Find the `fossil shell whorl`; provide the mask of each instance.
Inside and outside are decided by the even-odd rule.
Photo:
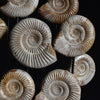
[[[92,46],[94,42],[95,38],[95,30],[93,25],[90,21],[90,20],[85,17],[79,15],[75,15],[71,17],[66,21],[62,24],[61,30],[58,37],[57,38],[54,43],[54,46],[57,51],[62,54],[68,56],[73,57],[78,56],[87,52]]]
[[[8,0],[8,3],[0,8],[1,11],[8,16],[13,17],[25,17],[33,13],[37,7],[39,2],[39,0]]]
[[[41,91],[35,98],[34,100],[49,100]]]
[[[67,71],[63,70],[55,70],[51,72],[46,76],[46,78],[44,80],[42,88],[42,92],[44,93],[49,100],[80,100],[80,98],[81,90],[79,85],[75,77],[74,76],[74,75]]]
[[[2,80],[1,81],[1,86],[2,90],[5,95],[7,99],[8,100],[8,99],[13,100],[31,100],[33,98],[35,91],[35,87],[34,82],[30,75],[26,72],[18,69],[12,69],[14,70],[10,70],[6,75],[5,74]]]
[[[13,29],[11,33],[11,39],[10,44],[12,52],[16,59],[23,64],[30,67],[35,68],[40,68],[45,67],[53,63],[57,60],[55,52],[52,47],[51,44],[51,38],[52,38],[50,29],[47,24],[37,19],[32,18],[28,18],[26,19],[25,19],[18,23]]]
[[[1,39],[3,35],[7,32],[8,28],[5,22],[0,18],[0,39]]]
[[[74,74],[77,79],[78,79],[80,86],[83,86],[87,84],[91,81],[95,74],[95,64],[93,60],[89,55],[85,54],[80,56],[79,56],[75,58],[74,70]]]
[[[50,21],[56,23],[60,23],[64,22],[67,18],[77,13],[78,11],[79,5],[79,1],[77,0],[48,0],[48,3],[44,4],[39,10],[40,14],[45,18]]]

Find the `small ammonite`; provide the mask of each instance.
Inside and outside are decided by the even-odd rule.
[[[85,54],[80,56],[79,56],[75,58],[74,70],[74,74],[77,79],[78,79],[80,86],[83,86],[87,84],[91,81],[95,74],[95,63],[93,59],[87,54]]]
[[[50,21],[54,23],[60,23],[64,22],[67,18],[77,13],[79,8],[79,1],[77,0],[48,0],[48,2],[42,6],[39,10],[40,14],[45,18]]]
[[[87,52],[92,46],[94,42],[95,38],[95,30],[93,25],[90,20],[85,17],[79,15],[75,15],[69,18],[63,23],[60,31],[59,34],[54,43],[54,46],[55,50],[62,54],[66,56],[73,57],[81,55]]]
[[[33,80],[31,76],[26,72],[22,70],[16,69],[12,69],[14,70],[10,70],[7,74],[5,74],[1,81],[1,88],[4,95],[3,98],[4,96],[4,100],[32,100],[33,97],[35,93],[35,85]]]
[[[5,22],[0,18],[0,40],[6,32],[7,32],[8,28]]]
[[[12,30],[10,40],[10,46],[13,54],[18,61],[27,66],[33,68],[42,68],[48,66],[53,63],[57,60],[55,51],[54,50],[51,45],[51,42],[52,38],[50,29],[47,24],[37,19],[33,18],[27,18],[23,20],[18,23]]]
[[[8,0],[8,3],[5,5],[1,7],[0,8],[1,11],[8,16],[13,17],[25,17],[33,13],[37,7],[39,2],[39,0]]]
[[[41,92],[37,95],[36,96],[34,100],[50,100]]]
[[[49,73],[44,80],[43,84],[42,85],[42,91],[46,97],[50,100],[80,100],[81,90],[79,85],[76,79],[73,74],[65,70],[62,70],[59,69],[55,70]]]

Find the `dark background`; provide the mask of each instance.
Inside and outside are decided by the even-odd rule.
[[[39,93],[41,89],[41,83],[43,79],[46,75],[49,72],[55,69],[65,69],[69,68],[71,61],[74,58],[69,58],[62,55],[58,53],[57,54],[58,61],[50,66],[46,67],[48,68],[38,69],[33,69],[26,67],[22,65],[15,59],[11,53],[9,46],[9,38],[10,32],[14,25],[19,22],[19,21],[24,18],[10,18],[6,16],[0,12],[0,18],[2,18],[6,23],[9,26],[9,30],[0,41],[0,80],[4,74],[11,69],[16,69],[14,68],[21,69],[22,69],[28,72],[33,78],[35,82],[36,88],[36,93],[35,95]],[[80,0],[80,6],[78,14],[81,15],[82,15],[90,19],[93,23],[95,27],[96,33],[96,39],[94,44],[92,48],[87,52],[94,60],[96,64],[96,72],[95,76],[91,82],[87,85],[82,87],[82,93],[81,100],[94,100],[98,99],[99,100],[100,81],[99,78],[100,74],[99,76],[100,71],[99,67],[100,61],[99,62],[100,56],[100,52],[99,41],[100,24],[99,13],[100,7],[99,2],[96,1],[98,0]],[[31,15],[27,17],[32,17],[40,19],[47,23],[51,29],[52,33],[53,40],[57,35],[59,31],[60,25],[53,24],[49,22],[40,16],[37,12],[39,7],[47,1],[48,0],[40,0],[37,10]],[[5,0],[0,0],[0,6],[4,5],[7,1]]]

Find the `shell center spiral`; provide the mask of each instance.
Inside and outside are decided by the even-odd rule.
[[[53,2],[53,6],[55,10],[59,13],[62,13],[66,11],[67,9],[68,11],[69,5],[69,1],[68,0],[64,1],[66,0],[54,0]]]
[[[84,76],[85,78],[86,74],[87,76],[90,70],[89,67],[90,66],[88,62],[89,61],[84,60],[80,62],[77,62],[76,65],[76,69],[74,70],[78,70],[77,71],[76,75],[79,77],[83,77]]]
[[[14,80],[10,80],[7,84],[7,89],[9,93],[10,93],[12,97],[11,96],[11,98],[15,97],[13,98],[17,98],[21,96],[23,92],[23,87],[22,83],[18,80],[16,79],[12,79]]]
[[[78,45],[82,43],[85,39],[85,33],[86,35],[85,30],[81,25],[72,25],[69,29],[69,31],[65,37],[66,37],[66,41],[67,39],[71,45]],[[69,34],[69,35],[68,36],[68,34]]]
[[[43,39],[42,35],[39,31],[35,30],[29,30],[24,33],[26,34],[23,34],[22,39],[23,46],[27,49],[30,49],[28,48],[33,49],[31,48],[36,48],[40,45],[42,44]]]
[[[49,88],[50,92],[49,90],[51,96],[55,98],[64,97],[62,98],[67,98],[69,94],[69,87],[68,86],[65,82],[57,80],[53,82],[52,83]]]

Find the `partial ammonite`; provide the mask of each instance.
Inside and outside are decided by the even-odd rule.
[[[77,13],[79,8],[79,1],[77,0],[48,0],[48,2],[42,6],[39,10],[40,14],[45,18],[50,21],[54,23],[60,23],[64,22],[67,18]]]
[[[76,79],[73,74],[65,70],[63,70],[57,69],[59,70],[55,70],[49,73],[44,80],[43,84],[42,85],[42,91],[46,97],[50,100],[80,100],[81,92],[80,86],[79,85]]]
[[[35,98],[34,100],[49,100],[41,91]]]
[[[33,13],[37,7],[39,2],[39,0],[8,0],[8,3],[5,5],[1,7],[0,8],[1,11],[8,16],[13,17],[25,17]]]
[[[5,96],[3,96],[5,100],[32,100],[33,97],[35,93],[35,85],[33,80],[31,76],[26,72],[22,70],[16,69],[12,69],[14,70],[11,70],[5,75],[1,81],[1,88],[4,95]]]
[[[74,70],[74,74],[77,79],[78,79],[80,86],[86,85],[87,84],[91,81],[95,74],[95,64],[93,60],[89,55],[85,54],[80,56],[79,56],[75,58]]]
[[[95,30],[93,25],[90,20],[85,17],[79,15],[75,15],[69,18],[63,23],[60,31],[59,34],[54,43],[54,46],[55,50],[64,55],[67,56],[73,57],[78,56],[87,52],[92,46],[94,42],[95,38]]]
[[[52,47],[51,44],[51,42],[52,38],[50,29],[47,24],[37,19],[32,18],[29,18],[25,19],[18,23],[13,29],[11,33],[11,35],[10,40],[11,38],[10,44],[12,52],[16,59],[23,64],[32,68],[42,68],[48,66],[53,63],[57,60],[55,52]]]
[[[5,22],[0,18],[0,40],[6,32],[7,32],[8,28]]]

